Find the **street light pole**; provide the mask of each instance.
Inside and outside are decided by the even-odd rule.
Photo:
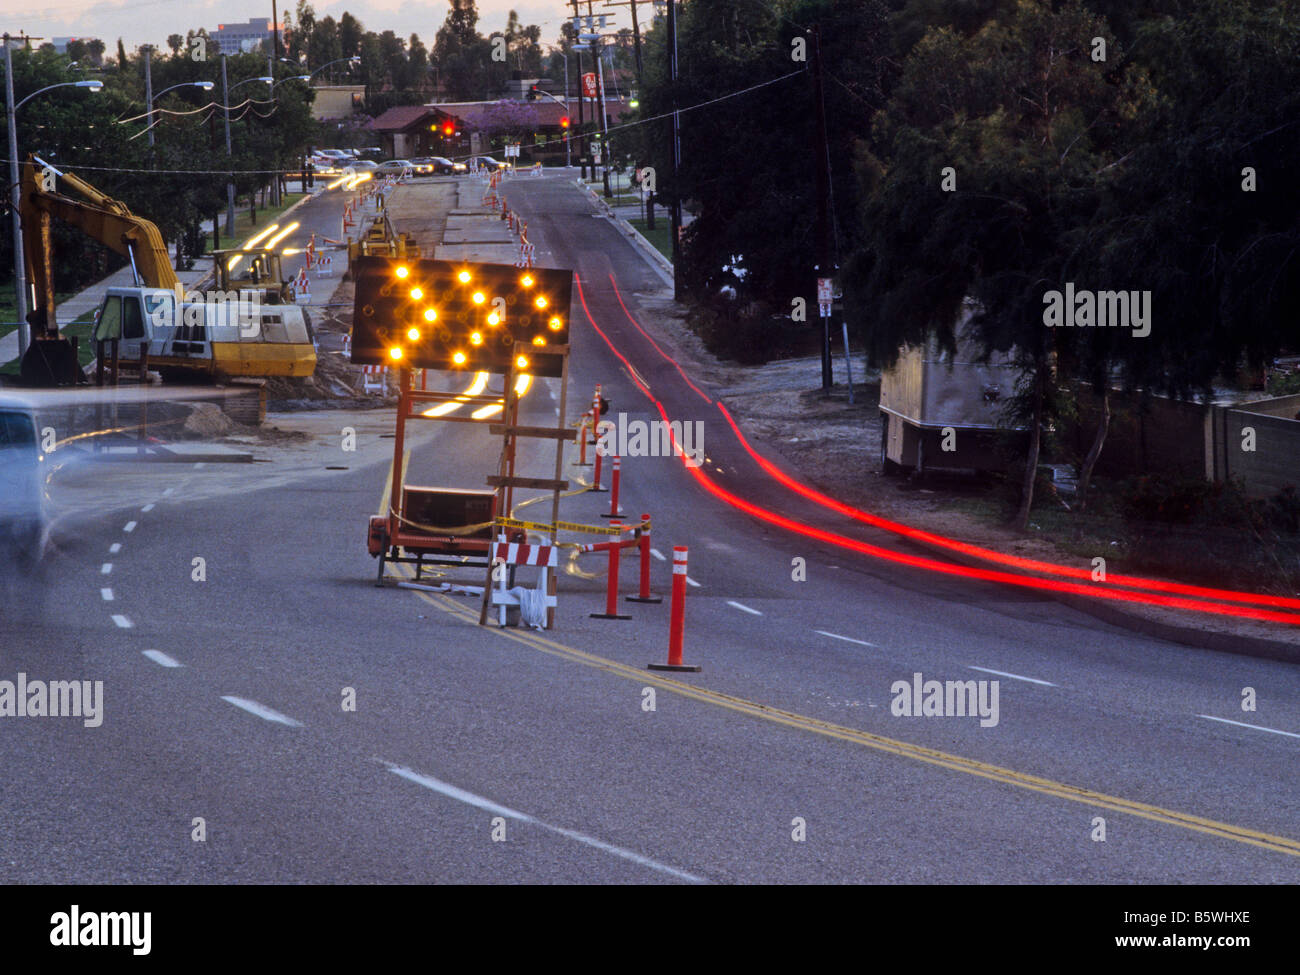
[[[21,192],[19,184],[12,55],[9,33],[5,33],[3,37],[5,52],[6,78],[6,102],[10,193],[15,275],[15,301],[19,326],[19,349],[20,357],[26,353],[30,343],[30,324],[27,320],[28,309],[27,304],[25,263],[20,212]]]
[[[672,261],[674,268],[674,298],[680,300],[682,294],[680,266],[681,206],[677,182],[680,163],[680,139],[679,116],[677,108],[677,89],[678,69],[676,13],[676,0],[668,0],[667,19],[669,70],[670,87],[673,111],[672,118],[671,176],[672,180],[670,199]]]
[[[568,55],[566,51],[565,56],[565,104],[566,118],[571,118],[571,114],[569,104],[569,69]],[[566,168],[571,168],[571,146],[569,133],[566,127],[564,136],[566,155]]]
[[[232,161],[232,148],[229,113],[229,94],[227,74],[227,54],[221,53],[225,137],[228,161]],[[234,235],[235,211],[235,189],[232,175],[227,182],[227,202],[226,231],[227,237],[233,239]]]
[[[153,131],[153,99],[151,73],[151,62],[152,46],[146,45],[142,49],[144,55],[145,69],[146,103],[148,110],[148,143],[151,148],[155,143],[155,135]]]

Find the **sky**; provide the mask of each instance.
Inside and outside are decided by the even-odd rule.
[[[141,44],[152,43],[163,48],[167,35],[204,27],[213,31],[220,23],[241,23],[253,17],[271,17],[271,0],[96,0],[78,3],[73,0],[55,0],[37,5],[28,0],[0,0],[0,30],[15,34],[21,31],[45,38],[73,36],[102,38],[111,53],[120,36],[129,51]],[[318,19],[330,14],[337,20],[345,9],[361,21],[365,29],[380,32],[389,29],[405,38],[415,31],[429,48],[450,7],[448,0],[324,0],[312,3]],[[556,41],[567,9],[561,0],[478,0],[479,31],[485,35],[504,28],[509,10],[517,10],[521,23],[541,25],[543,47]],[[613,26],[631,22],[626,7],[604,12],[614,15]],[[592,12],[600,13],[603,0],[594,0]],[[290,0],[291,11],[297,0]]]

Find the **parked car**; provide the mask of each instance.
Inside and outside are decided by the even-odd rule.
[[[490,171],[495,171],[507,168],[506,164],[501,162],[490,156],[484,155],[475,156],[476,163],[476,167],[480,169],[487,169]]]
[[[378,165],[375,171],[376,176],[390,176],[394,175],[405,178],[415,175],[416,170],[411,161],[404,159],[396,159],[384,162]]]

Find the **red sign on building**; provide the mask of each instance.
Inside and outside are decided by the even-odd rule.
[[[589,98],[598,98],[597,77],[594,72],[587,72],[582,77],[582,84],[583,96]]]

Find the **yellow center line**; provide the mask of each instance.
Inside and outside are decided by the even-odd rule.
[[[684,697],[799,730],[856,744],[864,747],[1038,793],[1130,815],[1293,856],[1300,856],[1300,841],[1103,793],[826,721],[689,684],[573,648],[528,631],[514,631],[490,625],[487,631],[547,654],[597,669],[618,677],[658,687]],[[445,595],[414,591],[415,596],[478,629],[478,611],[470,610]],[[411,577],[405,566],[397,565],[398,573]],[[380,508],[386,510],[387,490]],[[389,486],[393,473],[390,465]]]

